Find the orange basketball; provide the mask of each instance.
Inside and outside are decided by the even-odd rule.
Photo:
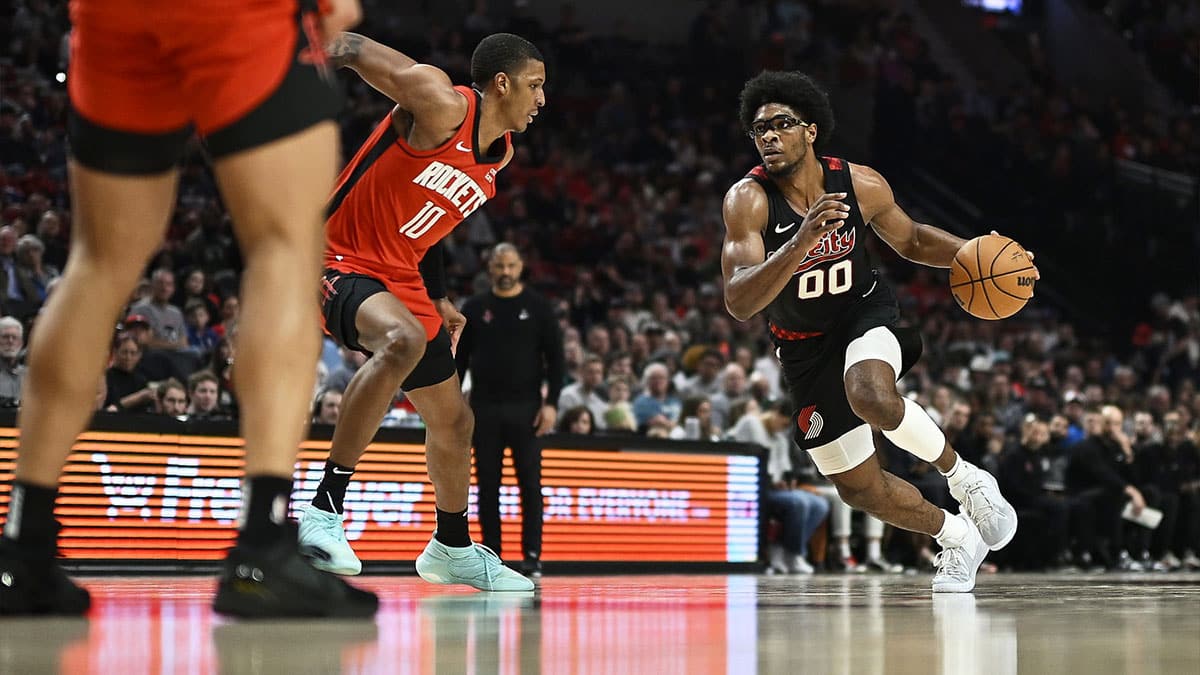
[[[992,320],[1007,318],[1020,310],[1033,295],[1035,282],[1034,267],[1023,248],[1015,241],[1007,237],[989,234],[969,240],[957,252],[951,267],[950,280],[951,293],[960,306],[971,315],[981,319]]]

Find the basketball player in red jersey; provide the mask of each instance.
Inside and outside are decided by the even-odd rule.
[[[89,609],[89,593],[68,579],[56,561],[57,527],[53,514],[59,476],[74,441],[91,417],[95,392],[116,320],[151,255],[158,249],[175,202],[179,162],[193,130],[204,136],[246,260],[236,373],[246,445],[246,478],[237,545],[227,554],[214,605],[218,612],[242,616],[371,616],[378,599],[308,565],[298,552],[295,531],[285,520],[297,448],[303,436],[319,343],[313,294],[321,252],[320,229],[323,198],[334,181],[338,151],[336,90],[321,72],[323,34],[334,35],[359,20],[359,0],[327,0],[321,4],[291,0],[196,0],[146,3],[139,0],[73,0],[69,88],[70,184],[77,225],[64,278],[40,318],[32,341],[22,409],[20,451],[0,552],[0,614],[79,614]]]
[[[495,193],[496,175],[512,158],[511,132],[523,132],[544,104],[545,61],[535,46],[514,34],[500,33],[483,38],[472,55],[471,74],[476,87],[454,86],[444,72],[356,34],[344,34],[327,49],[334,64],[348,67],[397,103],[342,172],[329,205],[322,313],[327,331],[341,344],[372,356],[347,385],[324,476],[312,503],[303,509],[300,525],[300,544],[319,569],[357,575],[362,566],[345,539],[343,500],[353,469],[381,423],[397,390],[402,388],[426,424],[427,463],[437,502],[435,535],[417,561],[417,572],[429,582],[467,584],[482,590],[531,591],[533,583],[507,567],[487,548],[470,542],[467,519],[473,416],[463,396],[452,353],[452,333],[457,334],[465,320],[445,297],[436,243]]]
[[[895,295],[873,267],[865,241],[871,229],[905,259],[947,269],[964,241],[940,229],[913,221],[896,203],[888,182],[872,168],[817,154],[834,129],[833,115],[826,95],[808,76],[793,72],[764,72],[747,82],[740,96],[740,116],[763,161],[726,193],[723,208],[726,231],[722,261],[727,309],[740,321],[765,311],[795,411],[797,444],[810,453],[817,468],[834,483],[845,503],[904,529],[931,534],[943,547],[933,585],[934,592],[967,592],[973,589],[977,570],[989,549],[997,550],[1012,540],[1018,519],[990,474],[960,458],[921,406],[899,395],[895,383],[915,362],[921,351],[921,338],[914,330],[896,327],[900,315]],[[956,516],[927,502],[914,486],[882,470],[874,453],[873,428],[904,450],[934,464],[947,477],[952,495],[963,505]]]

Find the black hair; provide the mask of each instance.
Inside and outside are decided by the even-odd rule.
[[[561,433],[571,433],[571,426],[579,419],[586,415],[591,418],[593,434],[594,433],[597,422],[591,410],[585,406],[581,405],[569,409],[564,412],[557,425],[557,431]]]
[[[800,121],[816,124],[817,136],[814,146],[820,152],[830,140],[835,125],[833,113],[827,93],[818,83],[808,76],[798,71],[764,71],[746,82],[739,97],[739,118],[744,129],[748,130],[759,108],[769,103],[783,104],[792,108],[804,118]]]
[[[485,87],[500,72],[511,74],[528,60],[544,62],[544,58],[536,46],[522,37],[509,33],[495,33],[482,39],[471,56],[471,76],[475,86],[479,88]]]

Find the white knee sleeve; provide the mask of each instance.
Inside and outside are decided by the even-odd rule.
[[[846,472],[862,464],[875,452],[869,424],[862,424],[850,430],[834,441],[808,451],[817,469],[825,476]]]
[[[919,404],[909,398],[903,398],[905,411],[899,426],[892,430],[882,430],[883,435],[896,445],[921,459],[931,463],[937,460],[942,454],[946,441],[943,433]]]
[[[869,360],[880,360],[890,364],[897,378],[902,368],[902,352],[901,347],[895,335],[887,327],[876,327],[869,330],[861,336],[851,341],[846,348],[843,374],[848,371],[850,367],[862,361]]]

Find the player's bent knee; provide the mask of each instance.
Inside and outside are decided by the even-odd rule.
[[[427,428],[430,434],[435,435],[444,441],[438,445],[448,446],[455,451],[462,449],[469,449],[472,443],[474,428],[474,415],[470,408],[465,401],[455,408],[445,411],[445,415],[438,418],[427,420]]]
[[[468,446],[471,444],[473,436],[475,419],[471,408],[464,402],[458,409],[455,417],[453,427],[456,438],[463,444]]]
[[[407,322],[400,322],[393,327],[386,331],[383,348],[376,351],[376,356],[387,362],[393,362],[397,365],[410,364],[423,356],[426,345],[425,334],[418,324],[415,328]]]
[[[903,415],[903,404],[894,386],[889,383],[884,385],[875,380],[847,375],[845,382],[847,399],[855,415],[872,425],[879,427],[892,428],[898,424]]]

